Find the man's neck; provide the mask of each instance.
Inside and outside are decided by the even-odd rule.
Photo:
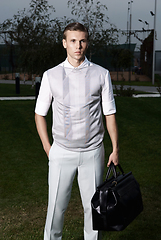
[[[72,66],[76,68],[77,67],[78,67],[84,62],[85,58],[85,57],[81,60],[76,60],[72,61],[69,57],[67,57],[68,61]]]

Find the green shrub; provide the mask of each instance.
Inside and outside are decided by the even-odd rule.
[[[132,97],[135,92],[135,89],[134,89],[130,87],[129,87],[126,89],[124,89],[124,85],[123,84],[119,86],[121,87],[118,89],[118,88],[115,84],[115,90],[116,96],[123,97]]]

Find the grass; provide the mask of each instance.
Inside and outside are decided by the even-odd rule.
[[[35,87],[33,87],[30,85],[24,84],[20,85],[20,94],[16,94],[16,88],[15,84],[0,84],[0,96],[3,97],[7,97],[22,96],[35,96]]]
[[[38,240],[43,239],[43,231],[45,222],[47,203],[47,182],[48,162],[37,133],[34,122],[34,111],[35,101],[0,101],[0,147],[1,157],[0,166],[1,172],[0,183],[1,189],[0,196],[1,226],[0,239],[5,240]],[[160,186],[161,178],[161,164],[160,160],[161,152],[161,126],[160,122],[161,116],[161,98],[126,98],[116,97],[117,113],[117,120],[119,131],[120,153],[120,162],[125,172],[132,171],[134,175],[140,184],[144,205],[144,210],[123,232],[107,232],[103,233],[103,240],[150,240],[161,239],[161,190]],[[65,217],[63,239],[83,240],[83,212],[80,197],[76,180],[73,185],[72,195]],[[111,151],[111,145],[107,132],[104,139],[106,158],[107,159]],[[49,132],[51,132],[51,109],[47,118]]]

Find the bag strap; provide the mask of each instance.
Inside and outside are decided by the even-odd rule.
[[[123,175],[124,175],[124,172],[120,164],[119,164],[116,166],[115,166],[113,162],[112,161],[109,167],[107,172],[105,181],[107,181],[110,175],[110,174],[112,170],[114,178],[118,177],[117,176],[116,168],[118,166]]]
[[[107,172],[105,181],[107,181],[110,175],[111,171],[112,171],[115,178],[116,178],[116,174],[117,176],[116,172],[116,168],[114,164],[113,163],[112,161],[109,167]]]
[[[125,174],[120,164],[116,165],[118,166],[123,175]]]

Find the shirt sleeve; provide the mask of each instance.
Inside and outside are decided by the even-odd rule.
[[[50,87],[48,78],[47,73],[48,72],[45,72],[42,79],[40,88],[38,97],[36,102],[35,113],[37,113],[37,114],[42,116],[46,116],[48,112],[52,99],[52,95]]]
[[[113,94],[113,89],[111,81],[111,79],[109,71],[108,70],[105,76],[104,83],[104,84],[102,88],[102,104],[103,114],[106,115],[110,115],[116,113],[116,109],[115,102]]]

